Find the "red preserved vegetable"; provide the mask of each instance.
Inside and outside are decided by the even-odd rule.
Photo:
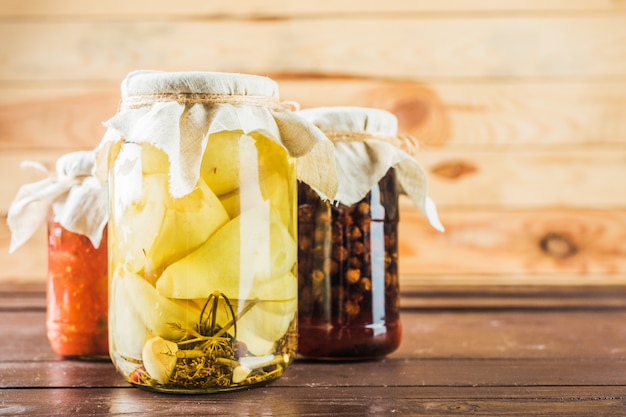
[[[99,248],[95,248],[87,236],[68,231],[55,221],[48,221],[48,266],[47,289],[47,333],[50,344],[55,353],[65,358],[96,360],[109,360],[108,339],[108,279],[107,236],[105,227]]]

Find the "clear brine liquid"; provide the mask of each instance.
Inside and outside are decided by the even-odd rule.
[[[297,300],[295,220],[296,196],[295,165],[280,145],[259,135],[251,136],[235,132],[221,132],[210,137],[202,161],[199,180],[193,192],[175,199],[169,193],[169,159],[165,152],[149,144],[124,143],[111,168],[110,251],[110,348],[114,363],[130,382],[167,391],[207,391],[238,388],[278,377],[295,354],[295,335]]]

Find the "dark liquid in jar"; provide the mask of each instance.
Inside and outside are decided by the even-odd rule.
[[[397,225],[398,221],[398,197],[395,174],[392,168],[379,183],[359,202],[351,206],[335,205],[322,201],[312,189],[303,183],[299,183],[298,208],[299,243],[298,254],[299,307],[298,320],[299,337],[298,353],[304,357],[322,359],[368,359],[381,357],[390,353],[399,346],[401,338],[401,326],[399,314],[398,253]]]

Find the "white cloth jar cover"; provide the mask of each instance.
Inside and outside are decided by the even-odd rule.
[[[103,124],[108,129],[97,150],[97,164],[98,178],[106,180],[107,164],[110,151],[116,152],[114,144],[123,141],[137,143],[148,143],[162,150],[168,155],[170,163],[170,194],[176,198],[186,195],[192,191],[200,176],[200,165],[210,134],[223,131],[241,131],[245,134],[257,132],[283,146],[291,156],[297,158],[297,176],[329,199],[333,198],[337,187],[335,168],[326,162],[333,159],[333,145],[318,128],[292,110],[289,105],[279,102],[278,84],[269,78],[255,75],[212,72],[169,72],[141,70],[130,73],[122,82],[122,100],[119,112]]]
[[[52,209],[54,221],[58,222],[68,231],[88,237],[95,248],[100,246],[103,232],[108,220],[108,191],[94,175],[94,165],[95,159],[93,151],[77,151],[61,156],[56,163],[56,173],[49,173],[41,163],[26,161],[22,165],[34,167],[50,176],[42,180],[22,186],[9,209],[7,223],[12,233],[10,247],[11,253],[29,240],[40,226],[46,221]]]
[[[420,164],[413,156],[401,149],[402,147],[411,148],[414,144],[412,138],[398,136],[398,124],[396,116],[389,112],[379,109],[356,107],[321,107],[301,110],[299,114],[320,128],[334,144],[338,182],[338,189],[334,201],[346,205],[352,205],[364,198],[374,185],[380,181],[390,168],[394,168],[401,192],[407,195],[427,218],[432,227],[443,232],[444,228],[439,219],[435,203],[428,195],[427,176]]]

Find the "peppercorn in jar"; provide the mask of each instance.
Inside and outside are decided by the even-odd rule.
[[[127,381],[137,386],[165,392],[186,393],[208,393],[246,388],[279,378],[295,357],[297,345],[297,246],[296,219],[297,178],[312,181],[321,192],[333,196],[337,185],[333,170],[319,163],[333,157],[333,146],[321,132],[278,100],[278,84],[266,77],[228,73],[136,71],[123,81],[120,111],[105,123],[108,130],[98,151],[110,188],[109,246],[110,250],[110,350],[114,365]]]
[[[426,176],[417,161],[400,148],[412,144],[397,136],[397,118],[384,110],[353,107],[326,107],[299,111],[301,115],[319,127],[334,144],[339,185],[335,201],[331,203],[304,182],[299,182],[298,199],[298,318],[299,340],[298,353],[303,357],[326,360],[380,358],[396,350],[401,340],[401,325],[399,309],[398,250],[399,195],[404,192],[410,196],[436,229],[443,231],[434,203],[427,197]]]

